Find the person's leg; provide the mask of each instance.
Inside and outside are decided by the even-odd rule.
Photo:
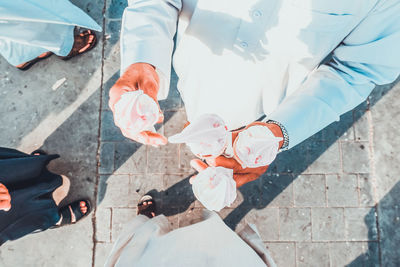
[[[34,59],[44,53],[49,51],[60,56],[65,56],[69,54],[73,46],[74,40],[74,26],[68,25],[49,24],[43,23],[37,23],[19,22],[12,25],[0,25],[0,33],[7,31],[15,32],[14,36],[6,37],[1,34],[0,45],[0,54],[12,65],[16,66]]]

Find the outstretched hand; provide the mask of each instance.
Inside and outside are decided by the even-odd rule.
[[[109,106],[113,113],[115,112],[115,105],[120,99],[123,94],[130,91],[143,90],[143,92],[152,98],[158,105],[157,96],[159,88],[159,78],[153,66],[147,63],[136,63],[129,66],[127,69],[110,90],[109,97],[110,95]],[[156,146],[161,145],[165,145],[168,139],[164,136],[155,132],[147,131],[142,131],[137,135],[133,136],[125,129],[120,128],[123,135],[128,138],[143,144]],[[159,106],[160,117],[158,123],[162,123],[164,118]]]
[[[265,172],[266,172],[269,166],[263,166],[255,168],[243,168],[239,162],[234,158],[228,158],[222,155],[214,158],[206,158],[206,163],[198,159],[194,159],[191,161],[191,165],[195,170],[199,172],[203,170],[209,166],[217,167],[218,166],[233,169],[233,177],[236,182],[237,188],[238,188],[247,183],[257,179],[259,177]],[[279,137],[283,137],[280,127],[274,124],[270,124],[259,122],[253,122],[243,129],[232,132],[232,145],[234,146],[236,138],[240,132],[245,130],[252,126],[257,125],[263,125],[268,127],[275,136]],[[283,144],[283,140],[279,144],[279,149]],[[195,180],[195,176],[191,178]]]
[[[0,182],[0,210],[9,211],[11,208],[11,197],[9,193],[7,188],[2,184]]]

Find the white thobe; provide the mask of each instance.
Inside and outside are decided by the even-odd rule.
[[[219,216],[215,212],[204,211],[205,215],[203,221],[189,226],[180,228],[172,231],[166,217],[162,215],[150,219],[142,215],[135,218],[124,227],[114,245],[111,253],[105,265],[107,267],[126,267],[130,266],[141,267],[189,267],[241,267],[245,266],[258,267],[276,267],[274,262],[257,232],[255,226],[246,226],[238,235],[225,225]]]
[[[333,122],[339,120],[340,115],[352,109],[366,99],[376,84],[384,84],[394,81],[400,71],[400,0],[272,0],[131,0],[124,13],[121,36],[121,69],[122,73],[131,63],[146,62],[154,65],[162,80],[158,99],[164,99],[168,93],[171,62],[174,45],[173,38],[177,31],[176,47],[173,57],[173,66],[179,78],[178,89],[184,102],[189,122],[204,113],[215,113],[223,118],[231,130],[250,123],[264,114],[270,119],[280,122],[287,130],[290,138],[289,147],[294,146]]]
[[[11,65],[18,65],[33,59],[45,52],[50,51],[60,56],[65,56],[69,54],[72,48],[74,41],[74,27],[79,26],[90,29],[101,31],[101,27],[91,18],[85,13],[67,0],[18,0],[6,1],[0,1],[0,53]]]

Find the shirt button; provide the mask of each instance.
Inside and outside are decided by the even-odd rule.
[[[241,42],[240,45],[242,48],[247,48],[248,47],[248,43],[246,42]]]
[[[257,10],[253,12],[253,17],[258,18],[262,16],[262,12],[258,10]]]

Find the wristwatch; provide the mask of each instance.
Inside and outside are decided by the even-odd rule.
[[[279,122],[273,120],[267,119],[267,118],[264,114],[260,119],[256,120],[259,121],[267,123],[274,124],[280,127],[281,130],[283,135],[283,144],[281,148],[280,147],[279,152],[283,151],[288,150],[289,146],[289,136],[287,131],[285,127]]]

